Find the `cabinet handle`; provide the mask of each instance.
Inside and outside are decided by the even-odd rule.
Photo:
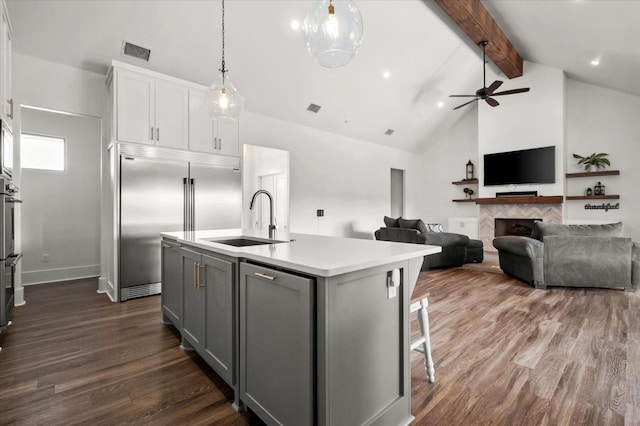
[[[10,108],[10,113],[8,114],[9,118],[13,119],[14,117],[14,103],[13,99],[8,99],[6,102],[9,104]]]
[[[221,149],[222,139],[220,138],[218,138],[218,149],[221,150],[222,148]]]
[[[205,283],[201,281],[201,274],[200,272],[201,268],[205,265],[199,264],[198,264],[198,288],[204,287]]]
[[[198,287],[197,283],[198,271],[198,263],[195,263],[194,261],[193,268],[193,276],[194,288],[196,288]]]
[[[156,141],[159,141],[160,139],[160,130],[158,127],[156,130]]]
[[[150,138],[153,142],[154,138],[154,127],[151,127],[150,130]]]
[[[270,281],[274,281],[277,277],[257,272],[255,272],[254,275],[264,279],[266,279]]]

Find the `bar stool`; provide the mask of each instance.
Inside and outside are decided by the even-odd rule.
[[[424,355],[425,368],[429,382],[434,383],[435,381],[435,369],[431,353],[431,349],[428,314],[428,299],[429,293],[424,298],[412,304],[410,308],[411,313],[417,312],[417,316],[420,333],[420,337],[411,343],[410,350],[416,350]]]

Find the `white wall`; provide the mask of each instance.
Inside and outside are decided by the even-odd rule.
[[[565,78],[562,70],[529,62],[524,62],[524,76],[509,81],[503,76],[487,76],[487,83],[496,78],[505,82],[498,91],[530,86],[530,92],[512,95],[495,97],[502,104],[493,108],[484,102],[479,101],[478,143],[480,190],[480,197],[494,197],[496,192],[519,191],[538,191],[539,195],[549,196],[562,195],[564,191],[565,121]],[[484,154],[541,147],[556,145],[556,184],[538,184],[504,185],[486,187],[482,185],[484,173],[482,161]]]
[[[102,117],[104,112],[104,97],[106,76],[16,53],[12,54],[13,79],[13,92],[16,99],[23,105],[35,106],[60,111],[98,117]]]
[[[383,225],[383,216],[390,213],[390,168],[404,169],[406,182],[406,217],[419,217],[423,186],[422,169],[424,162],[421,155],[401,151],[321,131],[245,111],[240,122],[240,139],[242,143],[288,150],[290,154],[290,228],[292,232],[355,237],[372,239],[374,231]],[[325,217],[316,217],[316,209],[325,209]]]
[[[589,204],[620,203],[620,210],[584,210],[586,201],[566,201],[566,220],[571,221],[587,221],[610,222],[621,220],[623,224],[623,234],[632,238],[636,241],[640,241],[640,217],[637,212],[640,211],[640,169],[637,164],[640,153],[640,97],[619,92],[567,79],[567,144],[566,169],[568,173],[585,171],[572,157],[573,153],[585,156],[595,152],[608,152],[611,163],[610,169],[620,170],[621,176],[567,179],[567,195],[582,195],[587,187],[593,187],[600,180],[605,186],[606,194],[620,194],[620,200],[603,200],[598,203],[589,200]]]
[[[100,251],[99,239],[100,203],[100,120],[96,118],[82,117],[22,108],[22,132],[64,138],[66,153],[66,171],[23,169],[21,190],[22,206],[22,285],[79,278],[99,275]],[[48,261],[43,260],[43,254],[48,254]]]
[[[466,198],[463,190],[467,185],[451,185],[455,181],[459,181],[465,178],[466,165],[469,160],[473,163],[476,178],[479,164],[478,157],[478,109],[474,106],[465,111],[452,111],[451,114],[464,114],[451,130],[429,146],[424,156],[424,167],[426,176],[422,184],[421,198],[423,198],[422,207],[423,212],[422,219],[427,223],[440,223],[447,227],[447,219],[451,217],[478,217],[478,206],[474,203],[455,203],[451,200]],[[468,185],[475,192],[474,197],[478,194],[478,185]]]

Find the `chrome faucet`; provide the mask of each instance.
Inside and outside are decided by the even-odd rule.
[[[272,196],[268,191],[264,190],[257,190],[253,195],[252,199],[250,203],[250,210],[253,210],[254,204],[257,196],[264,193],[269,199],[270,211],[269,228],[268,226],[269,238],[274,240],[274,236],[276,227],[274,223],[274,215],[273,200]]]

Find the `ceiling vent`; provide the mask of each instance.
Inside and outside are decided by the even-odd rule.
[[[321,106],[312,103],[308,106],[307,110],[312,112],[314,113],[318,113],[318,112],[321,108]]]
[[[392,129],[387,129],[385,132],[386,135],[392,135],[394,132],[394,130]]]
[[[147,48],[136,45],[126,41],[123,41],[122,55],[131,57],[148,62],[150,57],[151,50]]]

